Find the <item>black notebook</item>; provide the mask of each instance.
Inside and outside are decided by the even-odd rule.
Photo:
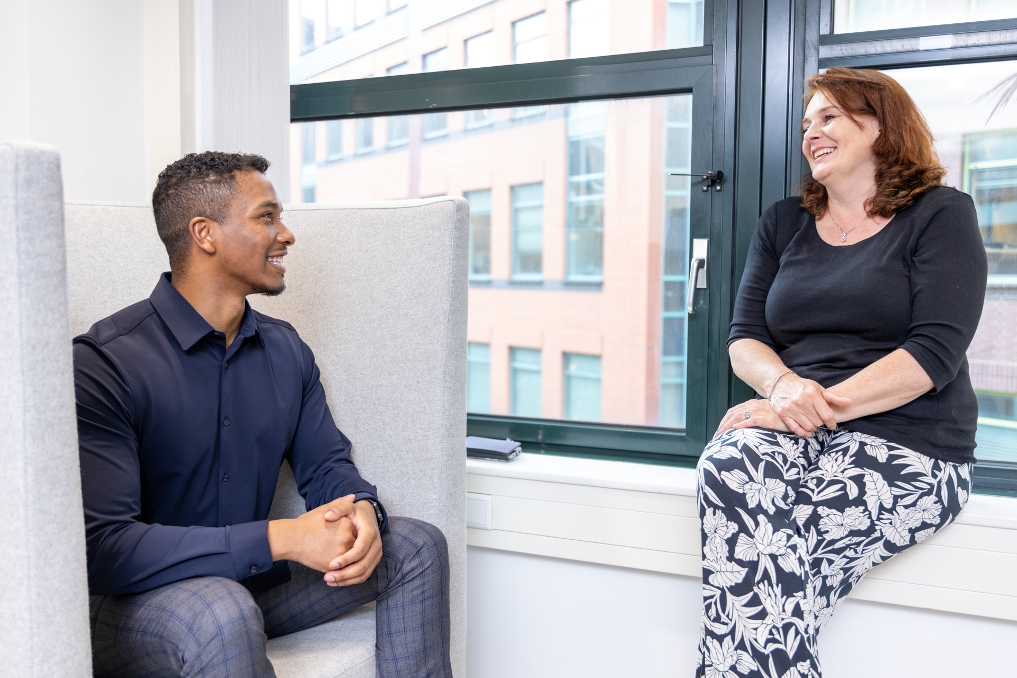
[[[467,457],[474,458],[503,461],[510,461],[521,454],[521,443],[507,439],[493,439],[474,436],[466,436]]]

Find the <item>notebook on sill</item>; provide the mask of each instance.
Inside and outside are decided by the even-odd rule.
[[[472,458],[503,461],[511,461],[521,454],[521,443],[507,439],[495,439],[473,436],[466,436],[467,457]]]

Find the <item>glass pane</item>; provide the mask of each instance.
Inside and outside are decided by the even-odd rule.
[[[424,115],[345,121],[346,149],[354,148],[354,123],[375,130],[372,149],[305,168],[316,171],[314,198],[323,202],[399,199],[441,195],[463,196],[471,203],[469,340],[489,347],[489,412],[498,415],[520,414],[551,419],[570,418],[633,426],[684,428],[687,334],[684,294],[688,267],[690,178],[666,176],[670,172],[690,172],[692,95],[672,96],[545,106],[527,116],[512,108],[490,109],[490,124],[471,128],[468,111],[447,112],[447,134],[431,138],[424,136]],[[301,195],[300,125],[293,125],[292,195]],[[398,124],[407,138],[401,146],[385,143],[381,136]],[[599,386],[592,383],[593,359],[600,361]]]
[[[326,2],[322,0],[291,0],[290,84],[344,80],[386,75],[389,67],[406,62],[410,73],[622,54],[699,46],[703,44],[704,0],[575,0],[537,5],[530,0],[421,0],[408,6],[403,0],[375,0]],[[429,69],[425,61],[429,53],[447,48],[445,66]]]
[[[834,0],[833,32],[840,33],[880,30],[1013,18],[1017,17],[1017,4],[1012,0]]]
[[[565,372],[564,419],[597,422],[601,420],[601,356],[567,353],[564,357]]]
[[[468,350],[467,411],[473,413],[488,413],[490,409],[490,344],[469,342]]]
[[[518,416],[533,417],[540,417],[542,412],[541,401],[542,380],[541,375],[541,350],[534,349],[510,347],[511,389],[511,414]]]
[[[946,183],[972,195],[989,261],[988,287],[981,322],[968,353],[971,378],[980,404],[976,456],[979,460],[1017,462],[1017,258],[1017,104],[1011,84],[1017,81],[1017,61],[900,69],[887,72],[909,91],[928,121],[934,135],[940,159],[947,168]]]

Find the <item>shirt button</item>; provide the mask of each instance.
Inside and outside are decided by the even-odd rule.
[[[229,418],[225,418],[223,421],[224,426],[228,426],[230,425],[230,421]]]
[[[222,479],[223,482],[228,482],[229,480],[229,478],[228,474],[223,474]]]
[[[252,565],[250,569],[250,571],[252,574],[256,574],[259,570],[260,569],[256,566]]]

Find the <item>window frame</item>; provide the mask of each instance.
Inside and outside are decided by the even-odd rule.
[[[724,102],[734,97],[734,45],[726,36],[733,35],[739,0],[704,0],[704,46],[637,53],[359,79],[291,85],[291,122],[340,118],[355,118],[511,107],[534,107],[590,100],[633,98],[693,94],[693,119],[706,121],[693,149],[693,166],[721,170],[732,177],[734,117]],[[699,293],[697,327],[701,355],[688,356],[690,378],[685,386],[698,397],[688,399],[687,425],[684,430],[475,414],[468,414],[468,434],[519,440],[530,451],[639,461],[684,466],[693,466],[727,407],[729,387],[727,352],[714,350],[716,337],[722,343],[727,335],[731,273],[733,196],[739,187],[732,181],[720,194],[710,191],[700,208],[694,207],[690,237],[710,237],[709,293]]]
[[[704,354],[687,358],[701,363],[688,379],[689,419],[686,431],[474,414],[468,416],[469,434],[520,440],[528,451],[688,466],[694,464],[712,431],[729,407],[752,397],[752,390],[731,373],[726,347],[728,324],[750,240],[761,210],[792,193],[808,167],[799,150],[804,76],[833,65],[887,68],[1017,58],[1017,44],[968,46],[830,58],[830,46],[876,40],[896,40],[944,34],[945,29],[963,33],[1017,28],[1017,19],[831,35],[832,0],[705,0],[703,10],[703,46],[659,51],[345,81],[291,85],[291,122],[511,107],[530,107],[590,100],[693,93],[696,120],[704,116],[712,121],[706,151],[694,149],[692,167],[724,170],[724,192],[711,195],[709,218],[700,235],[710,237],[709,293]],[[975,470],[976,491],[1017,495],[1017,469],[1005,465],[979,464]]]

